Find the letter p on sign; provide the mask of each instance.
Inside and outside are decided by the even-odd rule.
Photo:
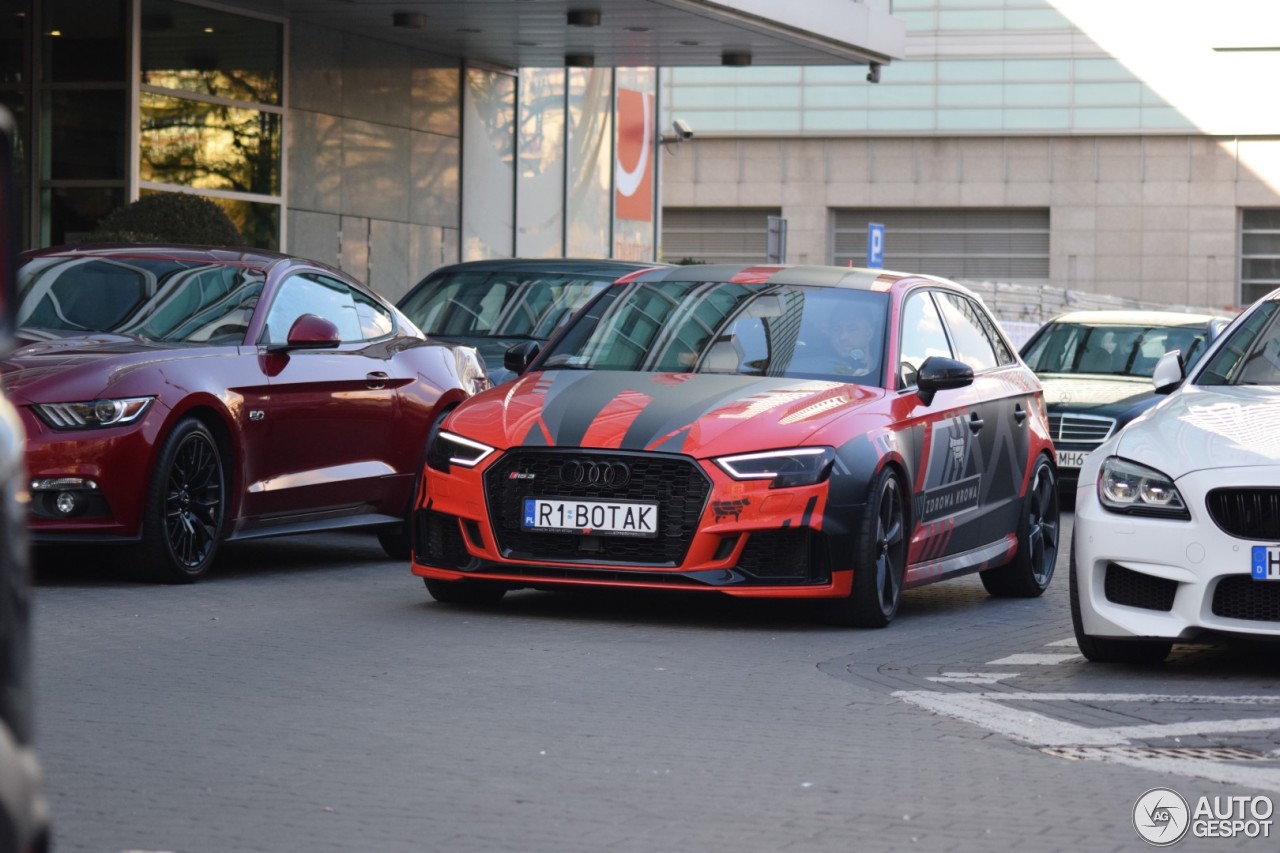
[[[883,224],[877,223],[868,223],[867,267],[878,269],[883,268],[884,242],[885,229]]]

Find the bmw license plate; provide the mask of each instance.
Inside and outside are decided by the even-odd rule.
[[[1280,581],[1280,545],[1276,546],[1252,546],[1252,554],[1251,575],[1254,580],[1273,581]]]
[[[653,538],[657,536],[658,503],[608,502],[525,498],[522,527],[529,530],[552,532]]]
[[[1056,450],[1057,466],[1061,468],[1078,469],[1082,467],[1084,460],[1088,453],[1087,451]]]

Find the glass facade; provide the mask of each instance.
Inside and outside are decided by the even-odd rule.
[[[170,0],[142,0],[140,43],[141,54],[137,174],[139,191],[185,191],[207,196],[225,209],[248,243],[267,249],[281,246],[283,151],[284,26],[282,21],[224,12],[218,9]]]
[[[656,69],[492,69],[403,47],[338,29],[204,0],[0,0],[8,25],[0,33],[0,100],[18,119],[19,190],[25,200],[23,245],[44,246],[87,240],[101,219],[134,198],[159,193],[189,193],[212,200],[228,213],[248,245],[276,249],[290,247],[341,266],[391,291],[443,263],[494,256],[654,258],[657,209]],[[286,103],[290,73],[297,75],[291,103]],[[298,122],[291,140],[285,118]]]
[[[656,68],[629,68],[616,71],[616,120],[614,182],[614,233],[612,254],[616,257],[634,260],[653,259],[655,250],[657,165]]]
[[[462,259],[469,260],[509,256],[514,252],[513,229],[515,178],[516,78],[510,74],[469,67],[466,72],[463,106],[463,154]]]
[[[565,232],[564,206],[566,171],[566,69],[525,69],[520,76],[519,162],[518,166],[516,255],[529,258],[560,257],[564,254]]]
[[[610,193],[612,189],[612,120],[613,72],[609,69],[573,69],[568,70],[569,83],[568,182],[566,212],[568,225],[566,255],[573,257],[606,257],[610,254],[611,236],[608,226],[611,221]]]
[[[69,0],[45,0],[27,5],[23,19],[39,22],[38,56],[31,59],[41,70],[29,95],[26,131],[40,133],[39,142],[31,147],[26,162],[37,182],[39,205],[30,219],[29,240],[43,244],[75,241],[90,232],[100,217],[126,202],[128,166],[128,98],[127,3],[123,0],[103,0],[88,5]]]

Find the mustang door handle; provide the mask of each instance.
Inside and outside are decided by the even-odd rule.
[[[978,432],[983,428],[985,422],[976,412],[971,414],[969,425],[972,432],[976,434]]]
[[[1025,409],[1020,404],[1016,404],[1013,415],[1016,422],[1021,426],[1026,420],[1028,415]]]
[[[388,374],[384,372],[379,371],[366,374],[366,383],[368,388],[376,390],[381,389],[385,387],[389,378]]]

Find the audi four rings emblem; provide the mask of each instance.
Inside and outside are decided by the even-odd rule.
[[[564,483],[579,484],[598,487],[619,488],[626,485],[630,479],[630,469],[626,463],[614,461],[597,462],[593,461],[574,461],[565,462],[560,469],[560,478]]]

